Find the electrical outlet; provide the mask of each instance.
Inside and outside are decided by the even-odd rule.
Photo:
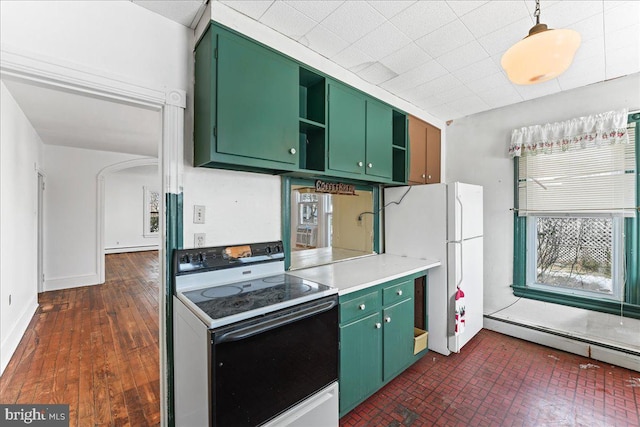
[[[194,236],[194,246],[197,248],[204,247],[206,244],[206,234],[204,233],[195,233]]]
[[[205,206],[199,205],[194,205],[194,218],[193,220],[194,224],[204,224],[205,222]]]

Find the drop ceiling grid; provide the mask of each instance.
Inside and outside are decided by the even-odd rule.
[[[583,42],[576,56],[574,66],[560,78],[534,86],[518,86],[510,83],[500,65],[501,56],[514,43],[524,37],[535,21],[533,0],[472,1],[391,1],[385,0],[353,1],[283,0],[269,1],[233,1],[224,3],[306,46],[374,84],[445,120],[538,97],[639,71],[638,54],[633,52],[640,44],[637,39],[640,10],[640,2],[603,0],[559,1],[542,1],[541,20],[552,28],[574,28],[582,34]],[[446,76],[447,85],[438,87],[437,82]],[[468,103],[458,102],[466,98]]]

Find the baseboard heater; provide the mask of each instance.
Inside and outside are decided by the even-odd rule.
[[[635,351],[633,350],[599,342],[580,337],[543,328],[517,322],[489,315],[484,315],[484,318],[513,325],[516,326],[548,334],[584,343],[593,346],[604,348],[622,353],[628,354],[633,356],[640,357],[640,351]]]

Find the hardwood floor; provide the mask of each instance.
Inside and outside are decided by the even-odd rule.
[[[106,255],[106,284],[42,293],[39,298],[40,306],[0,380],[0,403],[70,404],[70,426],[155,426],[160,424],[158,287],[159,281],[159,261],[157,251]]]

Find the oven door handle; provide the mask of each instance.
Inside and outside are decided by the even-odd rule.
[[[217,344],[236,341],[248,338],[275,328],[286,325],[323,312],[328,311],[337,305],[336,299],[306,308],[302,310],[293,312],[289,314],[257,324],[232,330],[215,337],[215,343]]]

